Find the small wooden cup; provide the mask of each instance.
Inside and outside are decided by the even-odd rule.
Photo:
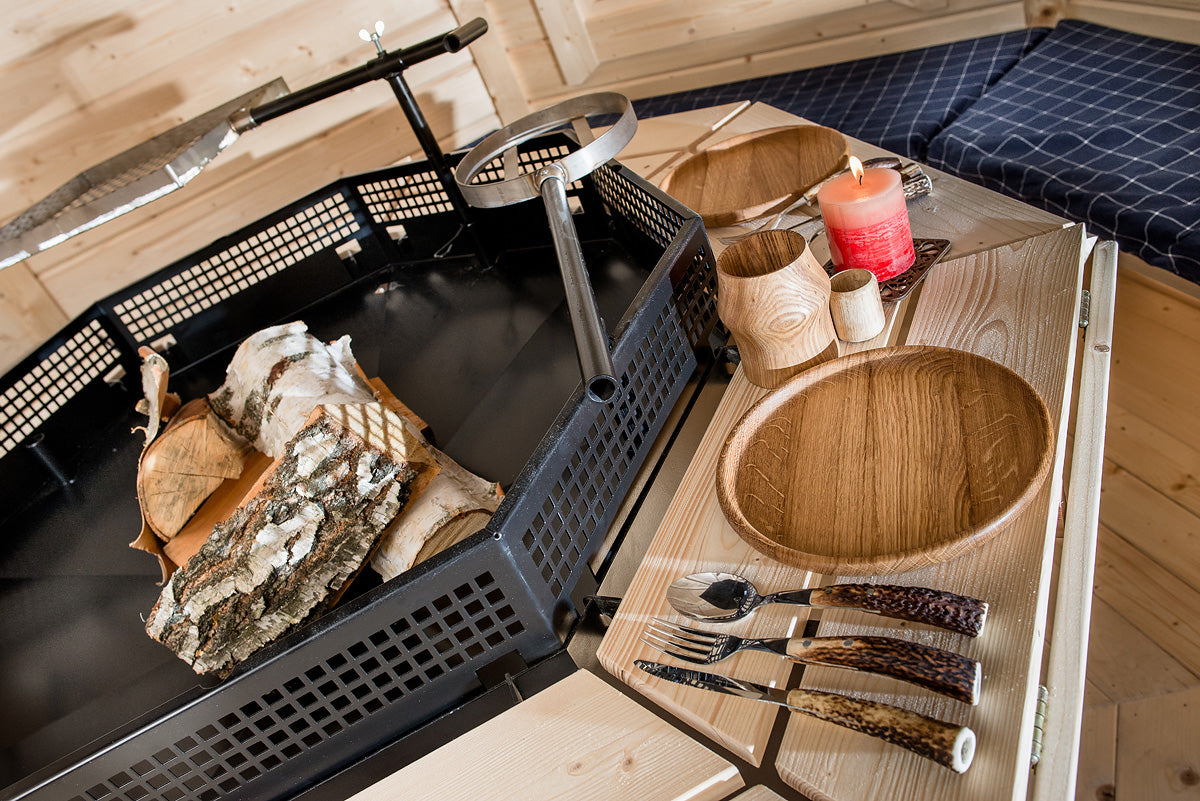
[[[830,280],[812,254],[804,237],[785,229],[756,232],[725,250],[717,259],[718,297],[718,315],[735,337],[745,375],[752,383],[765,388],[775,388],[803,370],[837,356],[837,342],[829,310]]]
[[[833,324],[839,338],[847,342],[860,342],[875,338],[883,329],[885,321],[878,281],[875,275],[869,270],[856,268],[844,270],[834,275],[831,281],[830,310]]]

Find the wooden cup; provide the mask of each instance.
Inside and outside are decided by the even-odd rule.
[[[837,356],[837,342],[829,310],[830,280],[812,254],[804,237],[785,229],[756,232],[725,250],[717,260],[718,296],[718,315],[736,339],[745,376],[753,383],[764,388],[775,388],[803,370]]]
[[[878,281],[875,275],[869,270],[856,268],[842,271],[834,275],[831,281],[830,310],[833,324],[839,338],[847,342],[860,342],[875,338],[883,329],[885,321]]]

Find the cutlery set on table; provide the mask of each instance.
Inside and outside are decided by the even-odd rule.
[[[873,673],[905,681],[974,706],[979,699],[981,663],[960,654],[909,640],[881,636],[744,638],[653,619],[642,635],[641,642],[678,661],[703,666],[719,662],[743,650],[763,650],[800,664],[829,666]],[[676,612],[695,620],[719,623],[741,620],[766,603],[785,603],[818,608],[853,609],[934,626],[976,638],[982,633],[988,608],[984,601],[921,587],[858,584],[836,585],[760,596],[748,579],[731,573],[709,572],[686,576],[671,583],[666,596]],[[969,768],[975,752],[975,733],[968,727],[942,721],[897,707],[835,693],[801,689],[783,690],[721,675],[638,659],[634,665],[652,676],[681,685],[767,702],[879,738],[909,750],[960,773]]]
[[[963,335],[921,311],[946,308],[968,270],[983,271],[994,284],[1016,274],[981,262],[956,260],[934,290],[925,290],[903,337],[916,345],[888,345],[889,327],[869,341],[836,338],[826,325],[796,326],[828,314],[816,292],[756,291],[749,285],[796,273],[824,278],[814,258],[789,249],[799,233],[773,230],[840,173],[846,146],[824,131],[772,129],[721,143],[678,166],[663,185],[716,227],[764,223],[720,254],[718,312],[738,343],[741,358],[596,654],[601,664],[628,685],[755,766],[775,747],[774,764],[783,782],[811,797],[847,799],[896,797],[918,788],[929,798],[970,798],[1006,781],[1028,695],[1014,695],[1020,665],[1007,657],[1027,605],[975,554],[986,544],[1007,556],[1008,536],[1030,529],[1055,457],[1054,409],[1004,353],[974,353],[977,318]],[[868,166],[900,171],[908,200],[929,193],[929,180],[882,160]],[[993,600],[1000,610],[988,642],[980,642],[989,604],[970,595]],[[811,180],[800,190],[774,179],[806,166]],[[781,707],[794,712],[777,747],[769,743]],[[801,145],[825,156],[820,168],[795,155]],[[755,328],[728,316],[748,308]],[[739,572],[764,588],[808,587],[763,594]],[[987,689],[982,689],[982,658],[989,662]],[[795,663],[804,666],[798,682],[790,681]],[[804,338],[804,354],[785,350]],[[907,296],[882,294],[885,304]]]

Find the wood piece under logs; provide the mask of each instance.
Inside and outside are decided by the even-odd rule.
[[[259,489],[213,532],[197,554],[171,576],[150,615],[146,632],[172,649],[198,673],[222,674],[296,625],[323,612],[329,602],[368,559],[384,528],[423,484],[432,480],[440,469],[396,413],[377,403],[319,407],[262,477]]]

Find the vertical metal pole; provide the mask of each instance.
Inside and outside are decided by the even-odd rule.
[[[392,88],[427,158],[455,210],[464,229],[468,235],[475,251],[485,266],[491,263],[474,221],[470,207],[460,190],[432,131],[429,126],[401,72],[396,72],[387,76],[387,81]]]
[[[539,192],[545,204],[564,284],[567,303],[576,340],[578,354],[588,396],[593,400],[604,402],[613,398],[618,387],[608,345],[608,337],[601,320],[583,259],[581,246],[569,208],[563,171],[556,163],[539,170],[536,176]]]

